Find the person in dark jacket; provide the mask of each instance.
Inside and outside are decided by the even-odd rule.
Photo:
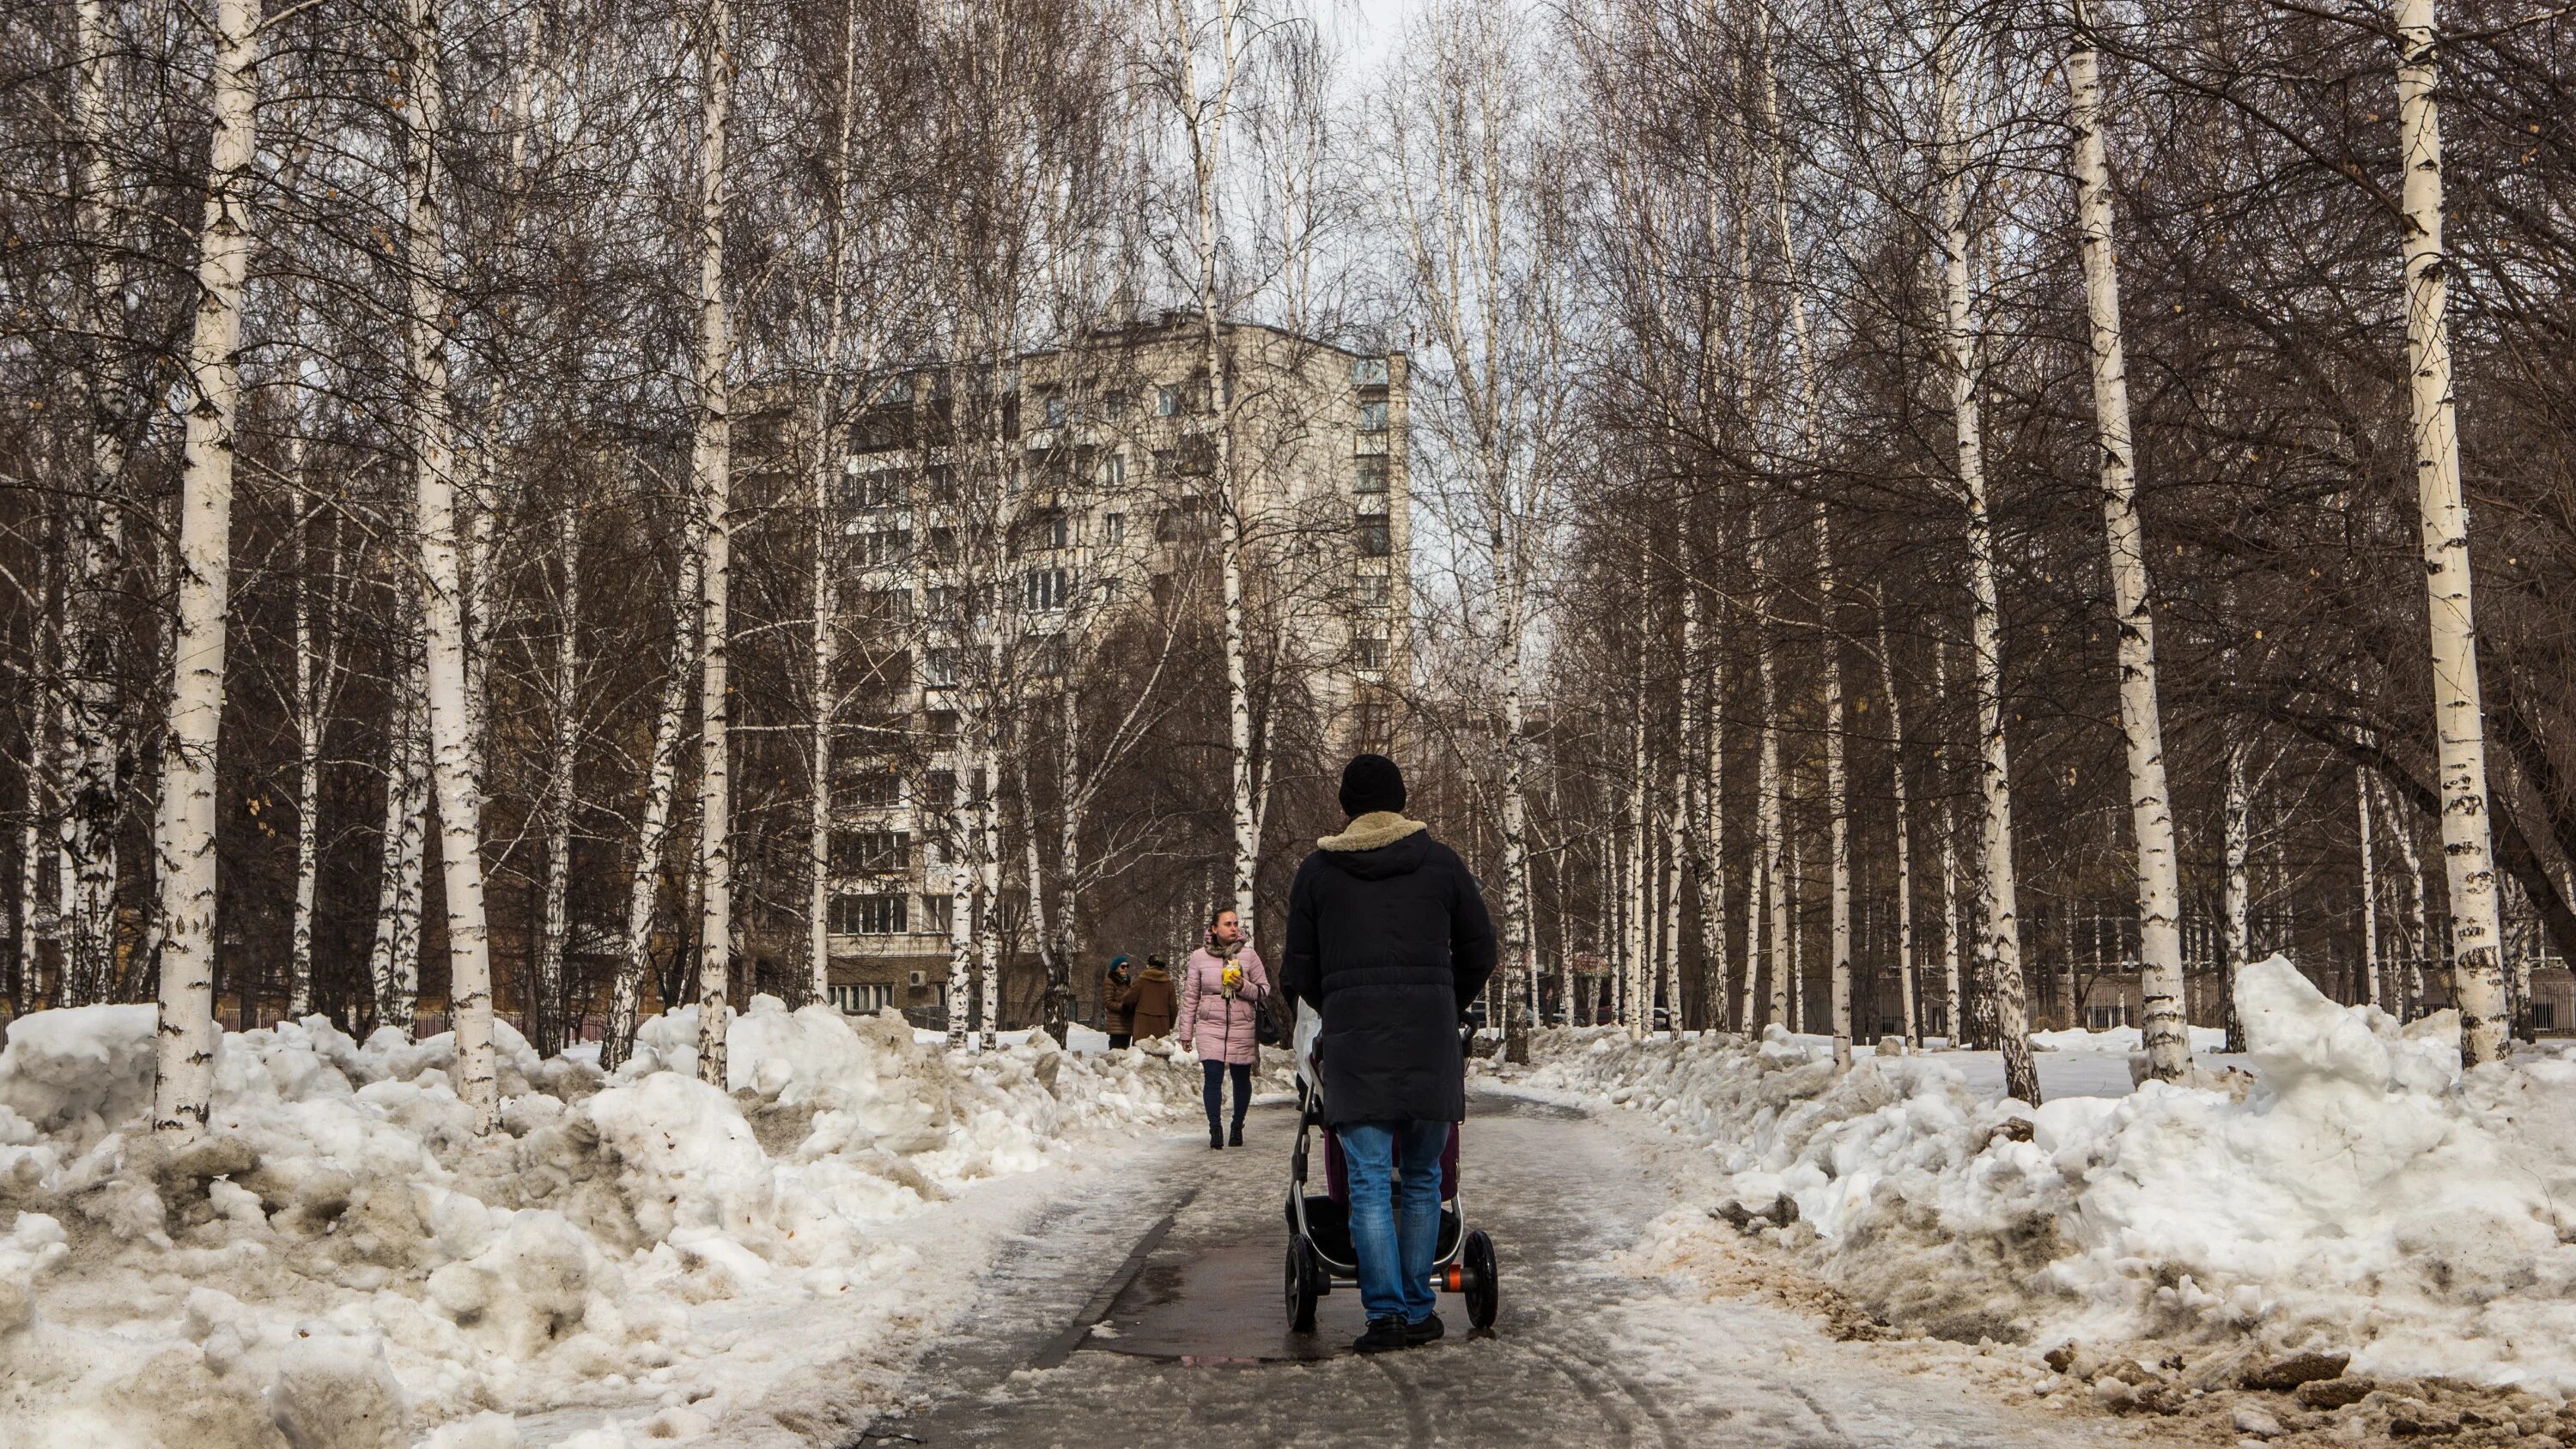
[[[1162,955],[1148,956],[1147,968],[1119,996],[1117,1006],[1130,1014],[1133,1044],[1139,1044],[1169,1036],[1174,1025],[1177,1001],[1175,984]]]
[[[1119,955],[1111,961],[1103,977],[1104,1028],[1110,1050],[1124,1049],[1132,1043],[1133,1006],[1123,1007],[1118,1003],[1132,981],[1129,956]]]
[[[1424,823],[1403,817],[1406,791],[1399,767],[1383,756],[1365,753],[1348,762],[1339,798],[1350,823],[1303,860],[1291,889],[1280,986],[1285,993],[1316,1008],[1323,1022],[1317,1044],[1326,1122],[1339,1139],[1349,1177],[1351,1228],[1368,1330],[1353,1346],[1366,1353],[1427,1343],[1443,1333],[1429,1281],[1439,1227],[1440,1158],[1453,1125],[1464,1120],[1464,1062],[1458,1022],[1486,985],[1497,961],[1496,939],[1478,884],[1455,852],[1431,837]]]

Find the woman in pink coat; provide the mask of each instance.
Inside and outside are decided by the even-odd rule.
[[[1240,1145],[1258,1047],[1258,1015],[1271,991],[1260,958],[1244,937],[1235,911],[1227,908],[1214,915],[1204,944],[1186,963],[1181,993],[1177,1035],[1200,1056],[1204,1078],[1203,1091],[1212,1149]],[[1230,1071],[1233,1079],[1234,1105],[1230,1138],[1221,1127],[1222,1081]]]

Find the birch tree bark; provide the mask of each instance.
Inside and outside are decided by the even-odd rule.
[[[562,1050],[568,1034],[557,1030],[565,959],[570,932],[569,903],[579,741],[581,563],[578,495],[567,499],[557,513],[555,546],[561,579],[556,601],[556,634],[550,693],[552,737],[546,777],[546,858],[540,938],[526,1012],[532,1043],[542,1057]]]
[[[2397,976],[2398,1014],[2402,1020],[2412,1020],[2422,1013],[2424,997],[2423,963],[2430,946],[2423,864],[2416,845],[2411,819],[2399,813],[2385,791],[2384,782],[2374,774],[2366,782],[2378,802],[2377,817],[2388,822],[2388,833],[2397,848],[2403,870],[2400,879],[2404,888],[2405,922],[2401,968]]]
[[[1821,686],[1826,719],[1823,730],[1825,800],[1829,835],[1830,1027],[1836,1064],[1848,1068],[1852,1055],[1851,873],[1843,684],[1834,615],[1836,599],[1834,560],[1828,509],[1820,492],[1810,507],[1816,554],[1814,583],[1822,657]],[[1821,371],[1801,282],[1792,223],[1790,184],[1766,8],[1753,8],[1761,125],[1769,170],[1780,261],[1799,373],[1800,441],[1806,467],[1822,463]]]
[[[2246,746],[2242,740],[2231,740],[2227,748],[2222,806],[2222,950],[2220,984],[2228,1051],[2241,1053],[2245,1049],[2242,1022],[2235,1005],[2235,986],[2250,955],[2250,793],[2247,780]]]
[[[2438,109],[2437,17],[2433,0],[2396,0],[2399,113],[2411,434],[2414,444],[2428,604],[2443,845],[2453,929],[2453,999],[2461,1014],[2463,1060],[2473,1066],[2501,1058],[2508,1030],[2495,873],[2490,852],[2486,766],[2466,508],[2463,496],[2447,320],[2447,261],[2444,244],[2442,150]]]
[[[2364,1002],[2374,1008],[2383,1007],[2383,992],[2377,923],[2377,895],[2372,812],[2366,777],[2355,773],[2355,796],[2359,881],[2360,951]]]
[[[209,1117],[218,1034],[213,1008],[217,863],[215,852],[218,733],[223,700],[229,589],[229,527],[233,497],[243,298],[253,240],[249,203],[255,161],[260,15],[258,0],[216,0],[209,93],[213,120],[197,269],[198,297],[186,365],[189,394],[181,483],[176,619],[172,643],[170,699],[156,827],[162,931],[156,1038],[155,1134],[182,1139],[201,1133]]]
[[[2073,35],[2066,66],[2071,102],[2079,236],[2087,300],[2099,470],[2118,644],[2119,706],[2135,840],[2141,959],[2142,1030],[2151,1076],[2171,1082],[2188,1076],[2192,1063],[2184,999],[2177,854],[2161,736],[2151,588],[2142,524],[2138,512],[2118,268],[2112,233],[2111,185],[2100,113],[2098,66],[2088,0],[2071,0]]]
[[[806,907],[807,998],[818,1003],[830,999],[829,921],[832,737],[838,700],[835,687],[839,638],[838,525],[831,502],[840,456],[840,396],[848,362],[845,356],[850,265],[849,211],[856,127],[859,21],[856,0],[845,7],[836,141],[830,154],[826,188],[826,320],[821,373],[814,395],[809,544],[811,551],[810,602],[813,618],[808,663],[811,709],[807,805],[809,878]]]
[[[73,220],[87,274],[81,291],[84,365],[73,374],[87,411],[90,463],[88,487],[64,502],[58,747],[58,850],[68,869],[61,892],[68,904],[57,927],[66,1005],[105,1001],[115,956],[118,825],[123,811],[119,747],[123,726],[120,702],[123,669],[111,607],[125,556],[123,503],[132,366],[119,350],[125,321],[126,251],[117,217],[116,128],[109,105],[110,68],[121,46],[105,0],[77,0],[72,110],[79,151]]]
[[[1699,911],[1706,1026],[1713,1031],[1728,1026],[1727,955],[1728,932],[1724,874],[1723,740],[1717,651],[1704,639],[1702,588],[1694,580],[1685,584],[1684,653],[1688,670],[1686,706],[1691,714],[1685,725],[1683,747],[1686,756],[1697,747],[1703,768],[1686,797],[1691,820],[1689,860]]]
[[[972,824],[969,757],[962,735],[953,742],[951,751],[952,801],[948,844],[950,879],[950,962],[946,1011],[946,1044],[951,1051],[963,1049],[971,1021],[969,1009],[973,990],[975,885],[977,876],[973,866],[974,843],[979,837]]]
[[[700,14],[699,51],[702,111],[697,161],[698,278],[693,378],[696,407],[691,469],[693,504],[704,516],[701,527],[701,746],[699,862],[703,895],[700,929],[698,1071],[701,1079],[722,1089],[727,1085],[726,1033],[729,1025],[732,898],[729,645],[730,551],[730,323],[725,288],[725,223],[729,199],[728,154],[734,65],[731,0],[707,0]]]
[[[1953,811],[1946,743],[1936,739],[1932,761],[1937,803],[1935,826],[1939,843],[1938,858],[1945,1028],[1951,1048],[1957,1049],[1965,1043],[1965,1008],[1962,974],[1962,944],[1958,902],[1957,826]],[[1935,637],[1933,655],[1933,697],[1936,703],[1947,702],[1946,640]]]
[[[1914,945],[1911,821],[1902,707],[1890,645],[1884,591],[1874,591],[1877,614],[1877,639],[1883,691],[1890,730],[1890,781],[1893,812],[1896,928],[1896,965],[1905,1043],[1909,1049],[1921,1049],[1922,1039]]]
[[[416,626],[416,590],[399,603],[398,661],[391,687],[394,698],[387,742],[386,796],[376,929],[369,961],[377,1026],[394,1028],[407,1040],[413,1038],[418,999],[430,762],[426,741],[426,694],[421,647]]]
[[[1979,334],[1970,309],[1966,154],[1954,120],[1940,158],[1943,186],[1942,264],[1945,302],[1944,332],[1959,480],[1965,511],[1971,617],[1970,660],[1978,724],[1982,814],[1977,959],[2003,1056],[2008,1094],[2035,1105],[2041,1100],[2035,1066],[2027,1036],[2027,1009],[2018,930],[2009,757],[2005,732],[2000,604],[1988,503],[1979,402]],[[1957,104],[1959,30],[1965,23],[1963,12],[1953,9],[1935,55],[1952,111]]]
[[[613,982],[609,1017],[603,1032],[601,1058],[604,1069],[613,1071],[627,1059],[637,1024],[642,984],[650,965],[651,927],[678,786],[679,759],[693,667],[698,657],[704,512],[691,506],[678,551],[678,574],[673,592],[672,657],[659,699],[647,773],[644,805],[633,847],[619,968]]]
[[[498,1105],[492,1038],[492,984],[480,843],[481,808],[474,715],[470,704],[447,350],[452,307],[448,296],[439,143],[444,126],[438,10],[432,0],[406,0],[405,253],[407,309],[406,338],[415,512],[421,556],[421,610],[426,641],[426,688],[432,784],[438,808],[450,975],[448,995],[458,1063],[457,1091],[481,1133],[492,1128]]]

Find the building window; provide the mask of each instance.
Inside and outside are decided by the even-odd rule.
[[[1362,495],[1386,495],[1389,491],[1389,465],[1385,457],[1365,457],[1357,460],[1356,467],[1355,491]]]
[[[882,983],[832,985],[829,989],[829,999],[835,1007],[847,1014],[867,1015],[895,1006],[896,986]]]
[[[948,935],[953,918],[953,894],[923,895],[920,925],[921,932]]]
[[[1112,545],[1124,543],[1126,533],[1126,515],[1122,513],[1108,513],[1102,517],[1102,537],[1104,542]]]
[[[1392,600],[1391,579],[1385,575],[1364,575],[1357,578],[1354,593],[1354,603],[1365,612],[1382,612],[1389,608]]]
[[[1381,433],[1388,430],[1388,403],[1383,400],[1371,400],[1360,403],[1360,431],[1366,433]]]
[[[1179,416],[1185,409],[1185,389],[1176,383],[1158,386],[1156,400],[1156,415],[1162,417]]]
[[[1045,521],[1045,534],[1050,548],[1061,549],[1068,547],[1070,542],[1070,519],[1068,514],[1058,512]]]
[[[902,872],[910,868],[910,832],[898,830],[833,830],[830,841],[830,870],[837,875]]]
[[[959,650],[954,647],[937,647],[925,651],[922,684],[929,688],[954,688],[958,682]]]
[[[908,897],[898,894],[847,894],[836,896],[833,901],[831,927],[835,935],[892,935],[905,933],[908,928]]]
[[[858,809],[892,807],[901,802],[901,779],[891,768],[870,767],[846,776],[837,783],[833,792],[833,805],[839,809]]]
[[[1384,636],[1362,635],[1355,640],[1357,668],[1380,671],[1386,667],[1388,655],[1388,641]]]
[[[1061,426],[1067,419],[1067,402],[1060,390],[1049,390],[1043,397],[1043,406],[1046,423],[1049,427]]]
[[[857,565],[863,568],[879,568],[899,566],[910,556],[911,534],[908,530],[880,529],[859,534],[856,541]]]
[[[1068,580],[1067,571],[1061,568],[1032,570],[1026,577],[1026,607],[1031,612],[1052,612],[1062,610],[1066,605]]]
[[[954,503],[957,498],[957,489],[954,469],[947,465],[933,465],[923,470],[926,493],[930,500],[936,503]]]
[[[878,394],[877,401],[886,404],[907,404],[912,401],[914,393],[913,379],[908,375],[900,375],[888,380]]]
[[[903,475],[899,470],[877,469],[863,472],[853,470],[844,475],[838,490],[839,505],[845,511],[901,506],[906,502]]]
[[[913,594],[909,588],[866,589],[858,598],[855,613],[862,620],[888,623],[908,620],[912,615]]]
[[[1362,557],[1381,558],[1390,556],[1392,549],[1390,520],[1385,515],[1370,515],[1359,518],[1357,526],[1357,546]]]
[[[1358,358],[1353,361],[1351,368],[1352,385],[1360,387],[1387,386],[1390,380],[1389,361],[1384,358]]]
[[[1124,487],[1126,480],[1126,466],[1124,454],[1110,453],[1102,458],[1099,466],[1098,485],[1105,490],[1116,490]]]
[[[1101,414],[1104,419],[1113,421],[1123,417],[1129,401],[1128,394],[1123,390],[1110,390],[1102,394],[1099,405]]]

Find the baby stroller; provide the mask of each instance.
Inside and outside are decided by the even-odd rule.
[[[1292,1160],[1285,1210],[1290,1236],[1285,1265],[1285,1303],[1292,1330],[1301,1334],[1315,1331],[1317,1300],[1339,1283],[1357,1284],[1358,1267],[1349,1229],[1349,1198],[1340,1147],[1330,1130],[1321,1130],[1328,1191],[1318,1194],[1309,1192],[1310,1140],[1325,1123],[1316,1045],[1321,1018],[1301,1001],[1293,1046],[1301,1114]],[[1441,1161],[1441,1211],[1432,1285],[1435,1291],[1461,1293],[1473,1328],[1489,1329],[1497,1317],[1499,1284],[1493,1242],[1483,1230],[1466,1228],[1458,1187],[1459,1134],[1454,1125]]]

